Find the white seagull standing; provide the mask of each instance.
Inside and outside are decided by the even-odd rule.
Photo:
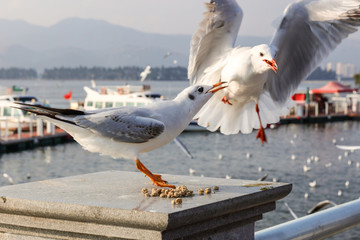
[[[91,152],[96,152],[116,158],[131,158],[135,160],[137,169],[147,175],[156,186],[175,188],[175,185],[170,185],[157,174],[152,174],[140,161],[138,155],[141,153],[151,151],[168,143],[180,134],[188,125],[195,115],[206,102],[212,97],[215,92],[224,88],[220,82],[213,85],[214,86],[202,85],[190,86],[178,94],[176,98],[172,100],[159,102],[143,107],[123,107],[90,111],[83,111],[68,109],[58,109],[41,106],[37,106],[21,103],[16,103],[20,109],[34,113],[40,117],[53,123],[66,131],[81,145],[87,150]]]
[[[196,117],[199,124],[214,132],[218,127],[223,134],[250,133],[254,129],[259,129],[257,136],[263,144],[266,140],[264,129],[268,124],[278,122],[281,116],[287,113],[290,106],[289,97],[298,86],[344,38],[356,31],[360,23],[360,0],[302,0],[289,5],[285,11],[281,23],[269,45],[264,44],[253,47],[234,47],[235,42],[243,15],[242,11],[235,0],[212,0],[206,4],[208,9],[197,31],[191,39],[188,72],[188,77],[191,84],[213,84],[220,81],[228,82],[228,87],[214,96],[199,112]]]

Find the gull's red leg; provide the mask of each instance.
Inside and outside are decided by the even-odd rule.
[[[145,175],[149,177],[153,184],[157,185],[155,186],[164,187],[175,188],[175,186],[173,185],[167,184],[167,181],[163,180],[161,177],[161,175],[151,173],[140,161],[139,159],[135,159],[136,166],[138,170],[144,173]]]
[[[260,127],[257,134],[256,139],[260,138],[261,143],[263,146],[264,142],[268,142],[267,141],[264,129],[262,125],[262,122],[260,116],[258,104],[256,104],[256,111],[259,119],[260,125]]]

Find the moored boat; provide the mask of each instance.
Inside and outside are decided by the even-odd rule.
[[[18,109],[13,107],[15,102],[20,102],[32,104],[36,105],[40,105],[40,103],[36,97],[27,95],[26,96],[27,90],[26,88],[21,88],[14,86],[11,88],[7,88],[5,94],[0,96],[0,124],[1,130],[15,131],[20,126],[22,130],[27,130],[30,126],[33,119],[30,114]],[[35,120],[34,125],[35,127]]]
[[[97,88],[83,87],[87,95],[84,102],[84,110],[91,110],[107,108],[126,106],[135,106],[139,107],[141,106],[145,106],[154,102],[160,101],[165,98],[160,94],[151,92],[150,89],[150,85],[133,86],[131,85],[126,85],[122,86],[104,86]]]

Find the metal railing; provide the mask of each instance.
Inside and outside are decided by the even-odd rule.
[[[46,127],[46,129],[44,129],[43,124],[43,120],[39,118],[35,119],[35,123],[33,118],[30,118],[29,125],[29,136],[26,137],[33,137],[34,135],[34,128],[36,125],[36,136],[44,136],[44,131],[48,134],[52,134],[52,135],[56,133],[55,126],[54,124],[48,121],[45,121]],[[10,133],[8,121],[7,119],[1,121],[3,126],[5,127],[1,128],[0,126],[0,140],[4,141],[8,141],[10,139],[10,135],[14,135]],[[16,133],[17,139],[21,139],[23,131],[20,118],[18,118]]]
[[[302,101],[295,102],[296,104],[290,111],[290,115],[295,115],[300,117],[307,116],[331,115],[342,114],[346,115],[350,113],[356,114],[360,114],[360,94],[350,94],[345,97],[333,97],[328,101],[322,102],[321,107],[319,102],[313,101],[308,102]]]
[[[255,233],[255,240],[284,240],[323,239],[332,236],[349,229],[360,225],[360,199],[340,205],[338,205],[329,209],[310,215],[303,217],[281,224],[259,231]]]

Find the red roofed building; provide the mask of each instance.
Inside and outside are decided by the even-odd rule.
[[[319,93],[320,94],[330,93],[334,93],[351,92],[358,91],[358,89],[349,87],[342,84],[338,82],[332,82],[334,81],[330,82],[324,86],[319,88],[310,90],[313,94]]]

